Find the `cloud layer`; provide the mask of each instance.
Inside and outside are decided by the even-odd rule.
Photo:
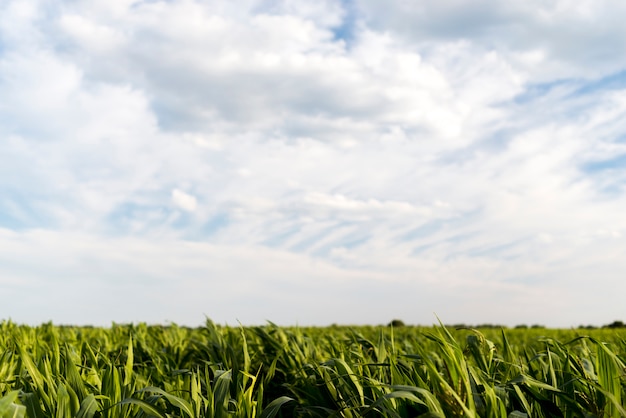
[[[626,73],[623,28],[609,2],[505,4],[489,0],[471,4],[458,0],[436,3],[367,2],[244,1],[235,5],[225,1],[44,1],[34,2],[5,1],[0,8],[0,287],[10,295],[5,315],[22,322],[106,323],[129,321],[201,323],[206,315],[221,322],[305,324],[384,323],[398,317],[409,323],[432,323],[435,313],[446,322],[539,323],[554,326],[608,323],[625,315],[618,298],[626,289],[618,274],[626,268],[625,254]]]

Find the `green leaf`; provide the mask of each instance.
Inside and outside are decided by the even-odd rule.
[[[89,394],[81,403],[80,408],[75,418],[92,418],[99,409],[98,402],[93,394]]]
[[[273,401],[264,408],[260,418],[273,418],[279,411],[284,404],[291,402],[295,400],[291,398],[286,396],[281,396]]]
[[[133,365],[134,361],[133,348],[133,341],[132,336],[129,339],[127,351],[127,357],[126,362],[124,368],[124,381],[123,386],[127,386],[131,383],[131,379],[133,375]]]
[[[148,387],[139,391],[138,393],[147,392],[154,393],[158,394],[167,399],[170,403],[183,411],[184,413],[193,418],[194,416],[191,405],[185,400],[168,393],[160,388],[154,387]]]
[[[146,413],[150,416],[153,416],[159,418],[168,418],[167,415],[158,409],[153,405],[147,402],[140,399],[132,398],[126,398],[117,405],[133,404],[138,406]]]

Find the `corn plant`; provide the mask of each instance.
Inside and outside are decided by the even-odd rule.
[[[34,327],[0,321],[0,417],[69,417],[92,418],[159,417],[262,417],[485,417],[492,418],[557,417],[626,417],[625,333],[619,330],[586,330],[584,335],[575,330],[506,330],[435,327],[339,327],[317,328],[279,327],[271,323],[255,327],[224,327],[207,320],[203,327],[158,326],[142,324],[113,324],[107,328],[56,326],[50,323]]]

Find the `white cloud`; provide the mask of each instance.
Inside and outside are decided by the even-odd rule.
[[[557,78],[586,77],[596,78],[622,69],[624,65],[623,51],[626,47],[624,40],[624,28],[619,19],[623,6],[610,1],[584,2],[559,1],[553,2],[533,1],[521,2],[477,1],[453,0],[442,2],[424,2],[414,3],[398,1],[383,4],[367,0],[358,3],[369,25],[377,30],[398,34],[420,47],[467,41],[485,50],[496,50],[512,58],[530,54],[544,59],[523,68],[538,79],[544,81]]]
[[[419,213],[413,205],[405,202],[381,202],[375,199],[370,199],[366,201],[351,199],[339,194],[332,195],[328,195],[321,193],[311,193],[304,198],[306,203],[313,206],[326,207],[330,209],[335,209],[353,212],[366,211],[379,211],[389,213],[399,212],[400,213]]]
[[[106,52],[120,47],[125,40],[125,36],[116,29],[95,23],[80,15],[63,15],[59,20],[60,27],[67,33],[69,37],[81,43],[81,47],[98,53]]]
[[[118,288],[147,299],[110,320],[202,321],[202,313],[232,322],[385,322],[394,317],[428,323],[436,311],[445,322],[537,322],[563,325],[614,320],[615,310],[605,303],[588,316],[588,275],[597,270],[599,283],[619,291],[626,224],[623,219],[625,172],[619,159],[625,155],[626,109],[621,78],[592,81],[624,67],[619,51],[621,30],[603,3],[532,5],[493,2],[391,3],[383,9],[371,2],[225,2],[179,2],[90,2],[52,3],[29,9],[11,0],[0,5],[0,229],[0,249],[7,250],[0,279],[15,295],[38,288],[42,311],[32,316],[13,305],[14,317],[36,322],[50,316],[71,322],[71,312],[60,312],[43,297],[72,286],[113,299]],[[327,316],[319,317],[316,301],[336,289]],[[84,320],[107,321],[108,311],[89,305]],[[226,295],[228,306],[212,296],[216,312],[204,312],[207,295]],[[557,294],[561,316],[545,319]],[[535,300],[536,317],[521,317],[529,300]],[[335,31],[348,24],[351,36],[342,39]],[[574,33],[574,23],[596,32]],[[379,311],[363,311],[376,300]],[[179,302],[194,293],[183,310]]]
[[[193,196],[178,189],[174,189],[172,192],[172,200],[175,205],[181,209],[190,212],[194,212],[197,207],[197,199]]]

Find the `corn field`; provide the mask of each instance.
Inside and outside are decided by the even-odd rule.
[[[621,330],[479,330],[438,327],[341,327],[311,328],[279,327],[272,324],[254,327],[224,327],[208,321],[202,328],[114,324],[109,328],[56,326],[50,323],[32,327],[0,321],[0,417],[194,417],[511,417],[625,417],[626,381],[626,332]]]

